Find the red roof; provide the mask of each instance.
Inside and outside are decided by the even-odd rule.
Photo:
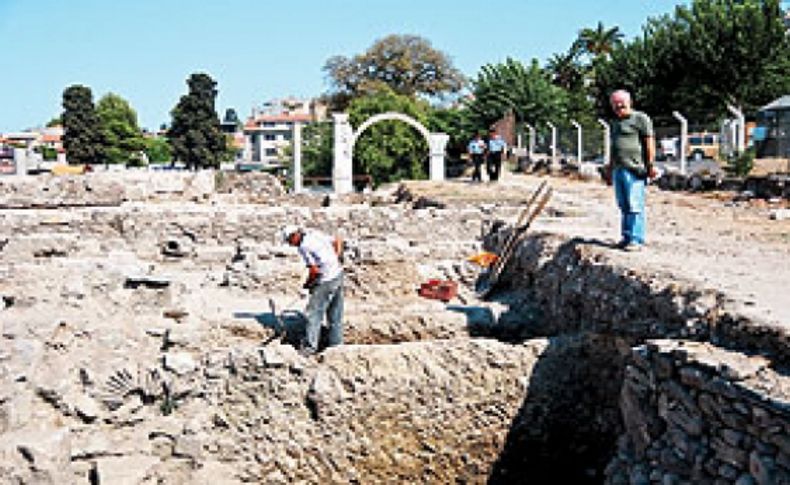
[[[255,118],[248,119],[245,124],[245,128],[254,128],[265,122],[274,123],[297,122],[308,122],[312,121],[312,116],[308,114],[298,114],[280,113],[282,114],[270,115],[260,115]]]
[[[48,142],[52,142],[56,143],[61,141],[61,136],[57,134],[44,134],[42,137],[42,142],[46,143]]]

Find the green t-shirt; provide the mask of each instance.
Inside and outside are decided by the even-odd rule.
[[[611,158],[613,167],[624,167],[643,177],[647,173],[645,163],[646,154],[643,145],[643,138],[654,136],[652,121],[645,113],[633,110],[628,117],[614,120],[611,127]]]

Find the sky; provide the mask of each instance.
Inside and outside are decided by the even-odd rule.
[[[187,89],[185,81],[192,72],[207,72],[218,82],[217,111],[222,115],[227,107],[235,108],[241,118],[249,116],[253,107],[272,99],[292,96],[311,98],[329,89],[322,67],[332,55],[352,56],[363,52],[378,39],[390,34],[421,35],[450,57],[454,65],[470,78],[485,64],[498,63],[509,57],[525,62],[536,57],[542,64],[553,54],[566,51],[580,29],[602,22],[606,28],[618,26],[628,39],[640,34],[646,18],[671,13],[683,0],[503,0],[496,2],[450,0],[223,0],[0,0],[0,45],[3,67],[0,71],[0,134],[41,126],[60,114],[62,92],[68,85],[81,84],[91,87],[95,101],[110,91],[121,96],[137,111],[141,127],[155,129],[170,121],[170,111]]]

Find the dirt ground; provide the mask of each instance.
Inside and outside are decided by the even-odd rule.
[[[648,190],[647,244],[643,252],[625,253],[613,248],[612,255],[632,269],[672,274],[681,279],[697,283],[703,288],[719,290],[734,302],[742,313],[770,325],[790,326],[790,219],[775,220],[770,217],[773,211],[787,209],[787,201],[737,201],[737,194],[730,192],[687,193],[663,191],[652,185]],[[411,190],[416,194],[435,198],[445,202],[478,200],[493,203],[493,214],[497,213],[497,204],[507,205],[526,200],[542,179],[547,178],[554,190],[554,197],[544,214],[536,220],[531,230],[548,232],[571,238],[581,238],[592,244],[611,247],[619,238],[619,212],[615,205],[613,189],[598,181],[583,181],[566,178],[507,173],[497,184],[474,184],[464,180],[440,185],[424,182],[409,183]],[[502,219],[513,223],[512,211]]]

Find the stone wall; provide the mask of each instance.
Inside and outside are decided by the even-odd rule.
[[[10,177],[0,178],[0,209],[17,208],[45,208],[117,206],[126,201],[180,200],[194,202],[205,202],[219,195],[236,202],[273,203],[285,192],[279,180],[266,173],[237,173],[208,170],[196,172],[155,172],[130,170],[122,172],[99,172],[80,175],[59,176],[46,174],[35,176]]]
[[[613,438],[608,447],[603,436],[619,436],[617,452],[607,471],[607,482],[620,484],[679,483],[787,483],[790,418],[790,377],[786,374],[790,358],[790,341],[785,327],[756,319],[723,294],[667,274],[632,271],[586,240],[565,241],[548,235],[535,235],[520,246],[504,279],[505,290],[493,297],[508,302],[509,310],[481,334],[517,341],[548,335],[552,343],[533,373],[533,383],[554,354],[567,356],[557,360],[545,393],[555,400],[551,406],[539,405],[540,413],[528,412],[537,399],[531,394],[522,410],[524,426],[520,439],[522,452],[513,462],[522,474],[541,466],[549,467],[544,476],[556,476],[562,465],[552,466],[551,456],[561,455],[564,463],[589,468],[590,483],[598,483],[599,463],[615,451]],[[497,247],[507,232],[488,236],[487,247]],[[619,415],[606,411],[617,407],[612,395],[620,395]],[[583,372],[579,368],[590,370],[583,379],[568,379]],[[535,461],[524,457],[549,453],[544,459]],[[616,351],[634,347],[631,357]],[[585,455],[583,446],[592,446],[596,452]],[[590,397],[590,388],[601,391],[597,397]],[[643,344],[649,339],[672,339]]]
[[[691,483],[790,484],[790,404],[788,379],[769,367],[767,358],[723,350],[712,345],[683,341],[654,340],[634,349],[632,363],[627,366],[620,399],[625,431],[619,440],[617,453],[607,469],[607,484]]]

